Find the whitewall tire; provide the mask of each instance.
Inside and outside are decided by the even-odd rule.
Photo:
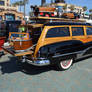
[[[73,59],[67,59],[69,60],[64,60],[59,62],[58,65],[59,70],[65,70],[69,69],[72,65],[73,63]]]

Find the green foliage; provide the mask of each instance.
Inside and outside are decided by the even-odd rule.
[[[87,9],[87,7],[85,5],[83,8],[83,11],[86,11]]]
[[[90,9],[89,12],[92,13],[92,9]]]
[[[67,9],[67,5],[66,3],[63,7],[63,10],[66,10]]]
[[[73,11],[75,7],[74,5],[71,5],[70,8],[71,11]]]

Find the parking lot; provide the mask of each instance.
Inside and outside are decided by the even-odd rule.
[[[17,66],[16,62],[16,58],[11,56],[12,55],[5,55],[0,58],[0,92],[92,92],[92,59],[91,57],[76,61],[78,62],[74,64],[73,65],[69,70],[63,71],[57,71],[53,66],[37,67],[30,65],[26,65],[24,70],[20,67]]]

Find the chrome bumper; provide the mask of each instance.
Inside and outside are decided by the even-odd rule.
[[[48,60],[40,60],[34,61],[26,60],[27,63],[37,66],[43,66],[50,65],[50,61]]]
[[[22,64],[23,63],[27,62],[29,64],[37,66],[43,66],[50,65],[50,60],[43,58],[36,58],[36,60],[32,59],[33,60],[29,60],[26,56],[23,56],[21,59]]]

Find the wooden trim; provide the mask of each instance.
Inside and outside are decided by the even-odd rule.
[[[84,26],[80,25],[62,25],[64,26],[60,25],[62,26],[45,26],[39,39],[35,50],[34,57],[36,57],[37,53],[42,46],[46,45],[57,42],[69,40],[72,40],[72,32],[71,27],[83,27],[83,30],[84,28],[84,33],[85,35],[85,28],[84,27],[87,27],[83,25]],[[57,37],[49,38],[45,38],[46,35],[49,29],[54,28],[56,27],[69,27],[70,31],[70,37]],[[75,38],[79,38],[76,40],[79,40],[83,42],[84,43],[89,42],[87,41],[86,40],[86,35],[81,36],[74,36]],[[89,27],[90,27],[90,26],[89,25]]]
[[[22,52],[14,55],[17,56],[22,56],[29,55],[33,53],[33,51],[29,51],[25,52]]]

